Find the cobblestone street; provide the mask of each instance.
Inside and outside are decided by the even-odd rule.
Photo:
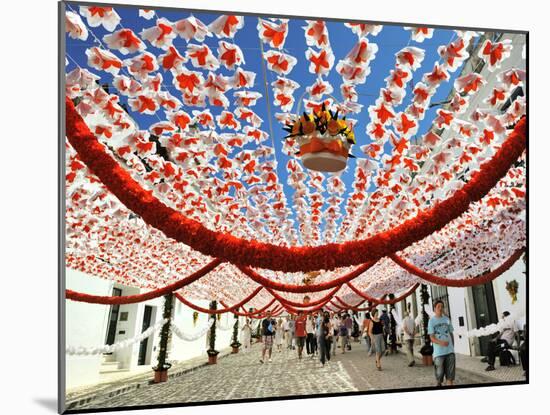
[[[407,367],[405,355],[401,353],[384,357],[382,361],[383,371],[376,371],[374,357],[368,357],[362,344],[354,343],[352,351],[342,354],[339,348],[335,357],[322,368],[317,358],[312,359],[306,355],[300,362],[295,351],[274,352],[272,363],[259,363],[261,345],[255,344],[251,353],[231,355],[219,360],[217,365],[203,367],[162,384],[148,385],[112,398],[95,400],[77,409],[83,409],[192,402],[301,395],[387,389],[435,386],[433,368],[422,366],[418,360],[415,367]],[[460,362],[456,378],[457,385],[485,383],[498,381],[493,378],[460,370]],[[524,380],[519,369],[513,368],[506,381],[520,381]]]

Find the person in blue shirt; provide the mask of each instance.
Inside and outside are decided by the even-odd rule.
[[[270,364],[272,361],[272,354],[273,338],[277,329],[276,326],[276,321],[272,318],[272,314],[269,309],[266,314],[266,318],[261,322],[263,341],[262,356],[259,363],[264,363],[266,351],[268,352],[268,357]]]
[[[452,335],[453,331],[453,327],[449,318],[444,313],[444,304],[442,300],[437,300],[434,305],[434,311],[435,315],[430,318],[428,325],[428,333],[433,345],[433,359],[435,370],[435,374],[437,386],[441,386],[445,377],[447,385],[453,385],[455,377],[455,357],[453,339]]]

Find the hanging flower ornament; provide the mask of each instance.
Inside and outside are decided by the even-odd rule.
[[[516,279],[511,281],[507,281],[505,287],[508,292],[510,295],[512,300],[512,304],[515,304],[517,301],[517,297],[519,285]]]
[[[324,102],[320,110],[309,113],[304,112],[297,121],[287,123],[283,129],[289,133],[285,138],[296,138],[300,149],[299,154],[305,167],[312,170],[324,172],[335,172],[343,170],[346,166],[351,145],[356,143],[355,136],[352,128],[346,121],[345,116],[338,118],[340,111],[333,112],[325,107]]]

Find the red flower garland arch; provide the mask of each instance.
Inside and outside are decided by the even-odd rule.
[[[524,251],[522,248],[514,252],[507,260],[494,270],[484,275],[472,278],[458,279],[443,278],[426,272],[422,270],[393,253],[389,256],[393,261],[407,271],[433,284],[454,287],[468,287],[489,282],[501,275],[513,266],[516,261],[520,258]]]
[[[340,286],[344,283],[356,278],[374,265],[376,261],[372,261],[361,265],[355,269],[344,275],[333,280],[317,284],[307,285],[286,284],[271,280],[262,276],[250,268],[239,266],[238,269],[254,281],[267,288],[270,288],[279,291],[297,293],[307,293],[323,291],[329,289]]]
[[[419,284],[415,284],[408,290],[403,294],[399,296],[392,299],[384,300],[389,295],[385,294],[382,298],[378,299],[371,296],[363,292],[358,289],[350,282],[346,283],[350,289],[351,288],[353,292],[364,299],[364,300],[373,302],[377,304],[383,304],[385,305],[394,304],[402,300],[407,297],[413,292],[415,291]]]
[[[274,297],[273,299],[269,301],[266,305],[259,309],[252,312],[246,312],[246,310],[243,311],[245,312],[239,312],[235,310],[231,312],[239,316],[252,316],[261,314],[269,308],[276,300]],[[226,308],[229,308],[224,302],[220,300],[220,304]],[[277,308],[277,307],[273,310],[274,313]],[[241,308],[243,308],[242,305]]]
[[[196,281],[214,269],[223,262],[218,259],[214,259],[203,267],[187,277],[174,283],[153,291],[136,295],[122,296],[104,296],[92,295],[73,291],[67,289],[65,294],[66,298],[74,301],[98,304],[112,305],[117,304],[131,304],[145,301],[159,297],[168,294]]]
[[[299,308],[306,308],[316,306],[320,304],[325,303],[332,298],[341,287],[342,286],[338,286],[328,293],[328,294],[317,300],[306,303],[295,302],[287,299],[283,297],[278,294],[273,290],[269,288],[266,288],[269,293],[274,297],[282,304],[288,305],[292,307]]]
[[[232,306],[221,309],[213,310],[201,307],[194,304],[187,300],[181,295],[178,293],[174,294],[178,300],[187,306],[195,310],[196,311],[205,313],[210,314],[220,314],[228,312],[232,312],[242,306],[248,302],[258,294],[264,287],[260,286],[255,289],[252,293],[238,303]]]
[[[286,247],[238,238],[232,235],[211,231],[198,222],[190,219],[156,199],[151,192],[142,188],[123,167],[106,152],[105,148],[91,132],[76,110],[72,101],[66,96],[66,131],[67,139],[87,166],[122,203],[139,216],[148,224],[163,232],[167,236],[185,244],[204,254],[237,264],[290,272],[303,272],[322,269],[329,270],[339,267],[362,264],[368,261],[375,261],[390,254],[401,250],[439,230],[466,211],[471,203],[478,201],[489,192],[506,173],[526,147],[526,118],[522,118],[491,160],[484,163],[465,186],[447,199],[420,213],[415,217],[392,229],[363,240],[313,247]]]

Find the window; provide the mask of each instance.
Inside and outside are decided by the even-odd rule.
[[[448,293],[447,287],[443,286],[431,286],[432,308],[437,300],[441,300],[444,302],[445,308],[445,314],[449,317],[451,317],[451,310],[450,312]]]

